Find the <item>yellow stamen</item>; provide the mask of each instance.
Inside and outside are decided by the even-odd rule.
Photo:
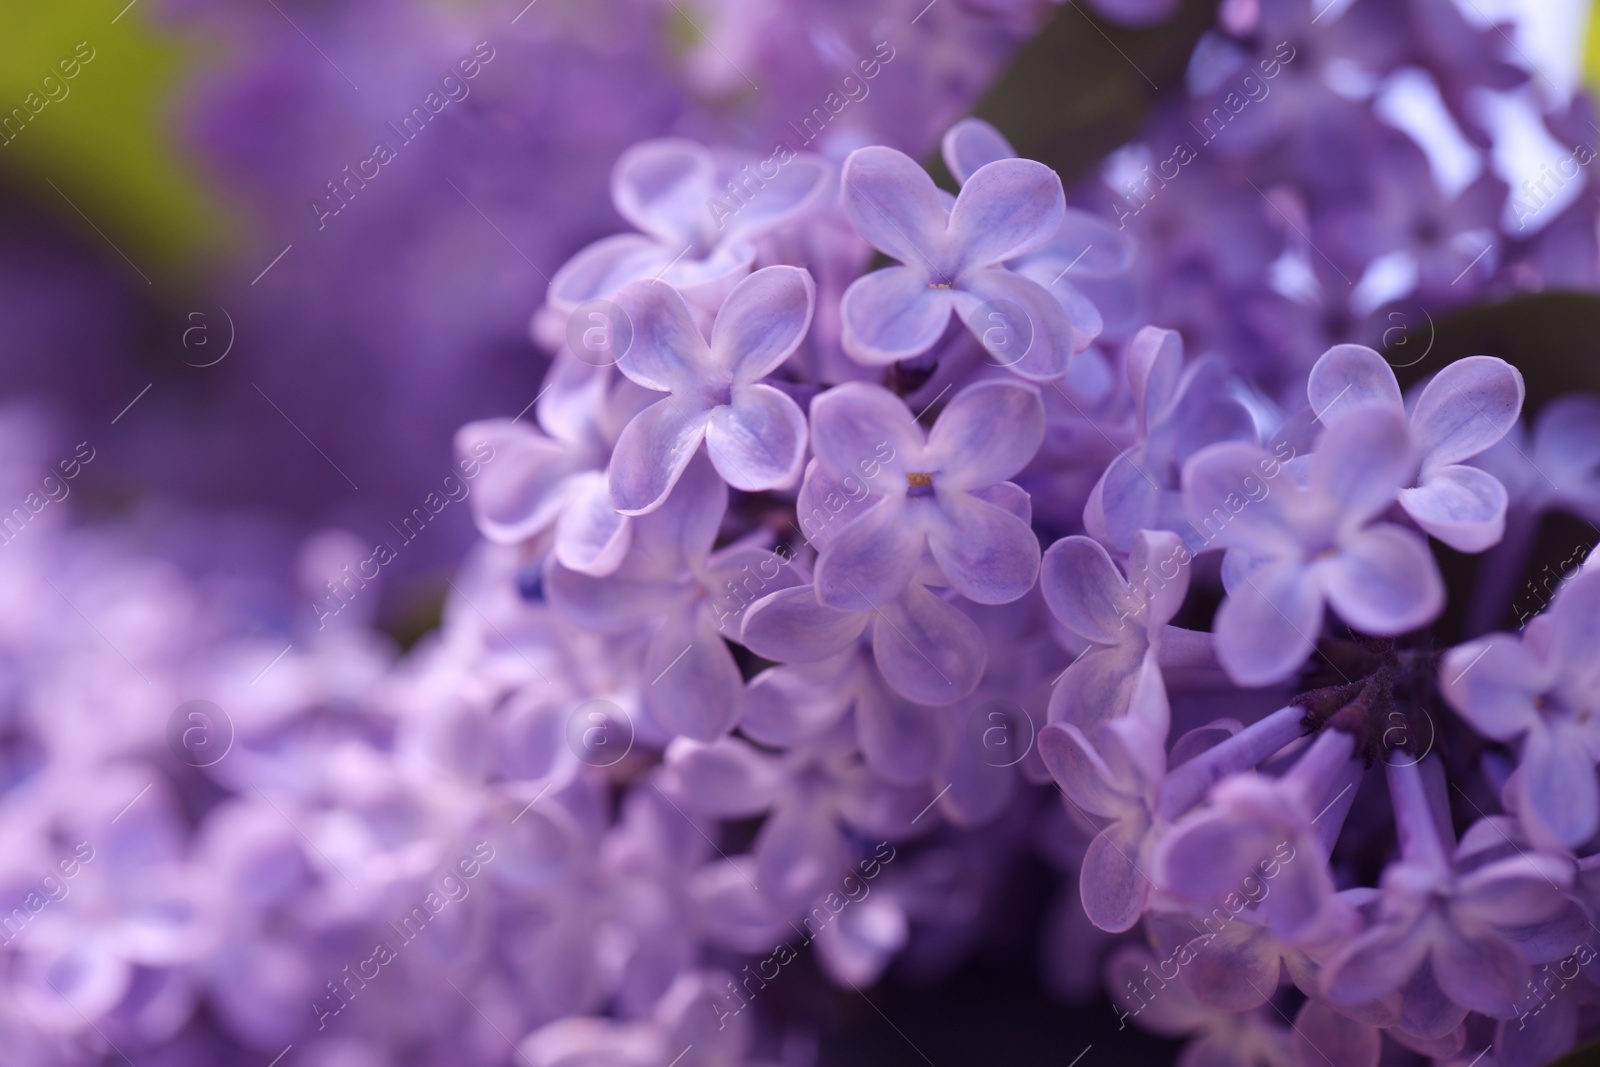
[[[906,476],[909,486],[914,488],[931,486],[931,474],[922,472],[908,472]]]

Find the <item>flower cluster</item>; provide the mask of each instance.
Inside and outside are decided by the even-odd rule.
[[[961,964],[1007,904],[1007,871],[1032,853],[1062,874],[1038,955],[1056,992],[1186,1045],[1181,1063],[1279,1067],[1437,1062],[1533,1067],[1592,1034],[1600,892],[1600,562],[1573,563],[1507,633],[1516,587],[1547,512],[1600,522],[1600,400],[1566,396],[1523,423],[1524,377],[1492,354],[1439,363],[1407,388],[1358,327],[1389,299],[1437,307],[1552,282],[1594,282],[1593,203],[1574,204],[1537,235],[1509,240],[1496,217],[1507,191],[1489,176],[1446,198],[1411,140],[1379,120],[1376,81],[1418,67],[1479,151],[1492,140],[1467,102],[1525,78],[1443,0],[1353,0],[1326,17],[1289,0],[1229,1],[1190,64],[1190,95],[1156,115],[1145,143],[1165,144],[1180,113],[1215,133],[1137,204],[1108,212],[964,111],[997,56],[1038,16],[1028,0],[893,4],[883,18],[828,9],[799,49],[787,6],[703,0],[708,29],[671,72],[649,66],[646,35],[610,41],[528,19],[478,52],[468,10],[345,0],[304,11],[334,43],[327,67],[425,37],[451,103],[392,167],[317,215],[335,249],[389,258],[386,287],[457,239],[457,215],[409,210],[464,157],[488,175],[458,190],[474,225],[529,201],[519,181],[580,143],[610,144],[611,179],[525,214],[511,232],[568,256],[548,277],[452,278],[427,324],[474,357],[495,345],[512,313],[551,358],[527,411],[461,425],[444,497],[470,508],[480,538],[446,584],[440,624],[404,649],[372,624],[390,558],[352,537],[172,511],[77,526],[37,473],[90,460],[29,407],[0,408],[0,528],[0,944],[0,1049],[22,1067],[256,1062],[315,1067],[810,1067],[828,988],[860,992],[897,967],[925,981]],[[462,375],[406,320],[320,303],[343,337],[396,346],[403,389],[430,396]],[[259,51],[216,116],[287,99],[308,113],[324,87],[282,84],[270,57],[289,33],[262,13]],[[493,93],[502,73],[584,102],[535,137]],[[242,171],[281,153],[307,177],[335,171],[267,140],[212,145]],[[921,49],[851,50],[856,30],[923,23]],[[1164,0],[1097,0],[1096,9],[1137,25],[1165,16]],[[947,125],[939,144],[952,189],[909,156]],[[482,381],[448,396],[482,416],[503,398]],[[1413,286],[1375,298],[1379,277],[1405,259]],[[1480,566],[1467,600],[1445,576],[1467,556]],[[753,102],[740,89],[746,64],[775,90]],[[673,17],[643,0],[610,0],[624,14]],[[327,277],[309,268],[288,290],[303,297]],[[589,205],[603,185],[622,224]],[[204,21],[215,4],[168,1]]]

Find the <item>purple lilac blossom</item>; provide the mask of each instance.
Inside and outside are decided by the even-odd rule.
[[[1591,511],[1590,397],[1557,401],[1535,421],[1532,474],[1507,459],[1523,394],[1517,371],[1487,356],[1443,367],[1407,406],[1389,372],[1360,341],[1339,277],[1387,254],[1415,260],[1419,298],[1443,304],[1585,276],[1582,210],[1474,267],[1459,238],[1492,227],[1487,180],[1456,197],[1426,187],[1413,150],[1323,78],[1338,59],[1425,67],[1472,144],[1486,148],[1468,99],[1526,77],[1446,3],[1357,1],[1326,20],[1287,2],[1230,2],[1189,68],[1195,115],[1219,92],[1228,132],[1137,210],[1146,256],[1065,208],[1058,178],[981,124],[961,123],[944,141],[961,194],[941,193],[903,151],[927,150],[976,64],[942,41],[981,26],[978,60],[1037,14],[1031,3],[947,3],[927,14],[924,58],[878,56],[879,77],[915,67],[939,92],[886,91],[881,121],[856,99],[810,158],[721,208],[715,182],[769,158],[757,132],[732,151],[657,137],[732,128],[682,102],[697,92],[737,103],[744,59],[798,100],[846,44],[822,31],[792,48],[793,11],[705,2],[711,30],[680,86],[644,60],[644,34],[611,43],[529,22],[507,51],[548,59],[595,95],[550,144],[602,143],[570,219],[549,203],[511,225],[570,266],[551,294],[517,268],[491,293],[455,278],[435,328],[472,359],[534,314],[552,358],[532,422],[492,416],[504,397],[468,363],[394,386],[427,398],[445,378],[471,378],[461,450],[490,439],[497,451],[471,506],[483,537],[450,581],[439,626],[405,651],[372,627],[374,591],[349,579],[336,618],[305,611],[330,567],[362,556],[350,533],[283,534],[251,519],[155,515],[83,522],[62,488],[93,467],[27,405],[0,410],[0,528],[0,1043],[19,1064],[115,1063],[266,1063],[290,1046],[304,1064],[709,1067],[803,1063],[825,1020],[805,1009],[816,981],[850,991],[896,968],[929,981],[976,955],[1008,907],[1005,872],[1044,852],[1066,889],[1043,948],[1059,985],[1085,997],[1102,968],[1120,1020],[1189,1039],[1181,1063],[1291,1066],[1486,1058],[1529,1063],[1591,1034],[1589,977],[1542,998],[1540,970],[1580,957],[1595,918],[1594,567],[1578,570],[1518,638],[1477,627],[1443,656],[1425,627],[1449,608],[1424,531],[1503,570],[1523,564],[1516,525],[1546,509]],[[481,82],[472,129],[445,138],[417,188],[461,148],[493,212],[530,202],[519,183],[562,153],[505,136]],[[364,43],[367,3],[311,9],[339,60],[452,56],[469,16],[411,9]],[[262,39],[227,101],[306,115],[326,94],[272,66],[289,32],[265,13],[248,24]],[[636,337],[618,367],[592,367],[563,345],[560,310],[581,295],[628,304]],[[1006,373],[1011,354],[946,327],[995,295],[1022,307],[1034,347]],[[435,367],[435,355],[369,304],[349,311],[345,331],[398,347],[397,367]],[[214,763],[189,746],[218,722],[170,717],[198,693],[226,706],[230,746]],[[369,241],[396,217],[364,188],[325,222]],[[236,161],[322,173],[269,137],[213,146]],[[642,234],[609,236],[601,171],[632,141],[614,170],[613,205]],[[1224,93],[1248,69],[1277,87],[1235,114]],[[548,118],[561,88],[533,64],[526,112]],[[1272,289],[1299,255],[1322,293]],[[1302,456],[1295,415],[1302,396],[1324,428]],[[856,230],[906,265],[872,274]],[[430,216],[406,232],[449,244],[457,230]],[[622,105],[649,94],[686,129]],[[1105,2],[1107,12],[1138,23],[1161,6]],[[586,75],[568,41],[610,58]],[[1460,715],[1422,734],[1441,698]],[[868,353],[863,338],[925,341]],[[1111,253],[1058,267],[1103,238]]]

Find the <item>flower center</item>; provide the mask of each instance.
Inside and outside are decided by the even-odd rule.
[[[929,282],[929,289],[942,290],[950,290],[953,286],[949,283],[945,282]]]
[[[907,472],[906,477],[908,488],[908,495],[915,496],[925,496],[932,493],[932,483],[931,472]]]

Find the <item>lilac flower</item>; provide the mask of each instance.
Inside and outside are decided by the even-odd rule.
[[[1534,421],[1531,436],[1522,432],[1519,424],[1502,441],[1474,457],[1471,465],[1483,468],[1506,486],[1512,498],[1511,508],[1534,514],[1555,508],[1600,522],[1600,399],[1588,394],[1558,397],[1541,407]]]
[[[1406,428],[1400,416],[1382,407],[1368,404],[1340,418],[1319,435],[1302,486],[1283,476],[1278,459],[1259,447],[1237,442],[1209,446],[1190,459],[1183,474],[1185,504],[1196,531],[1228,548],[1223,577],[1229,593],[1218,613],[1215,627],[1218,658],[1231,677],[1241,685],[1263,685],[1289,677],[1313,649],[1322,627],[1324,601],[1348,623],[1364,633],[1390,635],[1411,630],[1435,617],[1443,606],[1443,585],[1425,543],[1414,533],[1391,523],[1371,522],[1393,502],[1412,467]]]
[[[739,639],[754,652],[780,663],[812,663],[833,657],[855,646],[870,625],[873,658],[884,680],[901,697],[929,706],[947,705],[970,694],[983,676],[988,656],[982,631],[956,603],[928,588],[946,584],[936,564],[925,562],[901,592],[871,608],[841,610],[819,602],[814,584],[807,583],[764,595],[743,614]],[[829,499],[863,504],[871,499],[865,483],[853,474],[841,481],[831,475],[815,460],[809,465],[796,506],[801,517],[827,515]],[[841,530],[838,522],[819,523],[811,541],[823,550]],[[1026,496],[1004,501],[1024,523],[1028,518]]]
[[[651,277],[663,280],[709,310],[716,307],[738,279],[748,272],[755,256],[754,241],[764,233],[796,219],[816,206],[830,185],[831,172],[819,157],[791,152],[771,179],[749,177],[750,167],[759,165],[757,157],[725,153],[720,157],[692,141],[670,138],[637,144],[618,157],[611,178],[612,200],[618,212],[642,232],[603,238],[574,255],[551,279],[547,300],[558,311],[567,312],[588,301],[611,297],[630,282]],[[727,192],[737,181],[751,194],[747,203],[729,199]]]
[[[1093,535],[1119,550],[1127,551],[1137,530],[1173,530],[1188,538],[1195,534],[1185,523],[1180,478],[1186,460],[1205,446],[1224,441],[1256,442],[1256,430],[1248,410],[1230,395],[1226,365],[1210,356],[1183,368],[1182,340],[1175,332],[1148,326],[1140,330],[1128,347],[1127,372],[1133,398],[1135,443],[1106,467],[1084,508],[1083,525]]]
[[[753,846],[753,882],[767,902],[782,915],[796,914],[810,906],[845,872],[849,854],[846,827],[897,838],[909,832],[912,821],[933,796],[926,786],[906,788],[879,781],[853,757],[846,732],[835,730],[779,754],[768,754],[737,738],[727,736],[707,745],[681,738],[668,747],[669,792],[679,794],[696,812],[726,818],[747,818],[768,812]]]
[[[1120,1021],[1131,1018],[1141,1027],[1168,1038],[1191,1037],[1179,1061],[1186,1067],[1304,1067],[1295,1052],[1291,1032],[1277,1023],[1277,1017],[1264,1010],[1238,1015],[1202,1004],[1183,982],[1162,979],[1157,959],[1143,946],[1124,945],[1106,963],[1106,981]]]
[[[930,590],[922,580],[912,579],[902,591],[873,608],[847,611],[821,604],[811,583],[767,594],[746,612],[739,640],[757,654],[781,663],[814,663],[835,656],[855,645],[870,625],[873,656],[877,670],[899,696],[930,706],[947,705],[970,694],[982,676],[987,659],[982,631],[961,610]]]
[[[1585,567],[1561,588],[1547,612],[1529,622],[1523,636],[1495,633],[1450,650],[1440,664],[1440,690],[1453,707],[1479,732],[1499,742],[1522,740],[1519,769],[1514,779],[1518,814],[1534,841],[1547,847],[1573,849],[1592,837],[1600,826],[1600,793],[1595,767],[1600,756],[1600,670],[1594,655],[1600,636],[1600,570]]]
[[[482,480],[471,498],[474,518],[484,537],[499,543],[521,543],[555,526],[553,551],[564,567],[601,576],[616,568],[629,547],[630,520],[614,509],[606,474],[613,446],[624,427],[649,403],[649,392],[606,370],[590,367],[569,354],[557,360],[550,373],[551,387],[535,408],[540,430],[504,418],[467,424],[455,435],[458,461],[482,468]],[[480,464],[485,447],[498,462]]]
[[[1133,696],[1142,713],[1101,721],[1094,726],[1094,744],[1075,723],[1050,723],[1039,735],[1040,752],[1052,776],[1073,806],[1108,822],[1088,845],[1079,874],[1080,893],[1086,914],[1098,928],[1118,932],[1132,928],[1141,916],[1153,885],[1148,872],[1155,825],[1155,792],[1167,767],[1162,742],[1168,710],[1158,669],[1147,662],[1138,674]]]
[[[872,507],[848,522],[823,549],[816,566],[817,599],[840,610],[872,610],[904,591],[929,551],[946,582],[960,594],[980,604],[1006,603],[1022,596],[1035,582],[1041,554],[1036,537],[1010,504],[1026,494],[1006,480],[1021,470],[1037,451],[1044,431],[1044,411],[1036,388],[997,379],[973,385],[956,394],[926,436],[897,397],[882,388],[861,383],[838,386],[812,402],[813,442],[821,467],[840,478],[877,456],[884,441],[892,449],[873,485]]]
[[[1126,714],[1146,668],[1164,664],[1202,666],[1212,663],[1209,636],[1167,625],[1181,606],[1189,583],[1189,570],[1177,563],[1182,544],[1175,534],[1144,530],[1135,535],[1126,579],[1097,541],[1076,535],[1057,542],[1044,554],[1039,585],[1052,613],[1068,629],[1091,644],[1052,685],[1050,721],[1072,723],[1091,733],[1096,724]],[[1164,736],[1167,724],[1164,718],[1154,724]]]
[[[1524,396],[1522,377],[1513,367],[1494,357],[1472,356],[1449,364],[1429,381],[1417,398],[1407,421],[1416,470],[1398,496],[1401,506],[1424,530],[1459,551],[1480,552],[1500,539],[1504,529],[1507,500],[1506,490],[1491,474],[1462,462],[1493,446],[1516,424]],[[1392,369],[1377,352],[1359,345],[1339,345],[1327,350],[1310,372],[1307,391],[1313,409],[1327,425],[1360,406],[1374,404],[1404,415],[1406,410]]]
[[[1102,332],[1102,302],[1114,308],[1120,321],[1132,313],[1135,297],[1132,287],[1125,277],[1133,255],[1132,241],[1100,216],[1067,207],[1059,230],[1049,242],[1007,263],[1008,268],[1039,283],[1061,303],[1073,324],[1075,358],[1069,359],[1068,380],[1091,369],[1072,366],[1087,359],[1100,359],[1095,350],[1082,348]],[[963,184],[982,167],[996,161],[1017,158],[1017,153],[996,128],[978,118],[966,118],[949,128],[941,142],[943,159],[953,175]]]
[[[1565,890],[1574,877],[1572,863],[1552,856],[1522,852],[1473,865],[1459,852],[1453,863],[1425,790],[1421,766],[1397,763],[1386,766],[1401,838],[1401,860],[1385,870],[1374,922],[1327,961],[1321,972],[1322,991],[1334,1000],[1355,1004],[1403,988],[1407,1013],[1401,1024],[1421,1037],[1437,1037],[1455,1028],[1470,1010],[1501,1019],[1515,1013],[1530,977],[1528,950],[1541,957],[1561,937],[1546,937],[1548,926],[1565,918],[1573,933],[1585,928]]]
[[[546,570],[546,586],[551,602],[571,620],[589,629],[618,634],[652,627],[643,673],[653,679],[645,688],[644,704],[659,724],[676,733],[708,741],[725,733],[738,721],[745,691],[736,663],[722,638],[714,603],[726,583],[738,581],[745,567],[777,571],[773,580],[785,583],[793,580],[781,566],[773,567],[774,554],[751,543],[734,544],[713,554],[712,547],[727,506],[727,489],[706,459],[689,462],[677,486],[662,506],[635,522],[634,545],[615,573],[602,579],[569,570],[553,560]]]
[[[1336,898],[1327,865],[1328,848],[1318,836],[1317,821],[1351,789],[1357,776],[1351,758],[1355,739],[1332,728],[1318,737],[1290,771],[1276,781],[1250,772],[1226,778],[1211,790],[1208,803],[1175,823],[1158,844],[1152,861],[1152,878],[1162,890],[1191,907],[1205,911],[1222,904],[1236,911],[1239,897],[1251,898],[1250,884],[1268,880],[1272,890],[1256,900],[1266,925],[1279,937],[1291,943],[1320,941],[1339,929],[1347,915]]]
[[[682,295],[665,281],[639,282],[618,295],[632,322],[633,340],[618,367],[640,386],[670,394],[636,415],[619,436],[608,473],[612,499],[621,514],[640,516],[660,506],[704,439],[717,472],[732,486],[749,492],[786,487],[797,479],[804,461],[806,419],[791,397],[760,381],[785,361],[799,344],[811,322],[816,290],[808,272],[789,266],[772,266],[750,275],[730,292],[715,320],[708,345]]]
[[[870,244],[903,263],[863,276],[846,291],[841,309],[845,351],[866,365],[889,364],[927,352],[943,335],[952,312],[962,316],[980,341],[993,327],[973,316],[985,307],[1002,309],[1004,340],[988,343],[991,353],[1021,376],[1045,381],[1065,374],[1069,355],[1083,348],[1091,334],[1076,334],[1067,312],[1042,286],[1005,268],[1003,263],[1046,245],[1061,226],[1066,208],[1059,178],[1040,163],[1016,159],[999,160],[977,169],[952,203],[913,160],[892,148],[860,148],[846,160],[841,177],[845,208],[857,230]],[[1023,343],[1024,352],[1016,356],[1005,349],[1012,341]]]

